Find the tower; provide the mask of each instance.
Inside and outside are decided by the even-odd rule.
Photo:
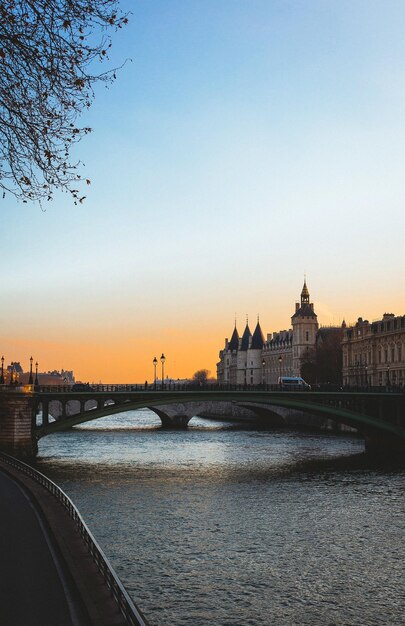
[[[301,294],[301,302],[296,304],[296,309],[294,314],[291,319],[293,331],[293,339],[292,343],[293,353],[293,376],[301,376],[302,367],[304,363],[310,363],[314,361],[315,357],[315,353],[316,335],[319,327],[313,303],[310,302],[310,295],[306,283],[305,279]]]
[[[237,368],[236,383],[239,385],[246,385],[247,383],[248,350],[249,350],[251,344],[252,336],[247,319],[246,326],[240,341],[239,350],[237,354]]]

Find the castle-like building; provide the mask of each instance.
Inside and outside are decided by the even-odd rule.
[[[225,345],[219,354],[220,360],[217,365],[217,380],[221,384],[252,386],[263,384],[277,384],[279,376],[300,376],[303,364],[309,362],[314,359],[318,331],[319,327],[313,303],[310,302],[310,296],[305,280],[304,282],[300,302],[295,304],[295,311],[291,319],[292,328],[267,335],[267,339],[264,338],[258,318],[253,334],[251,333],[248,322],[240,338],[235,324],[231,340],[225,339]]]

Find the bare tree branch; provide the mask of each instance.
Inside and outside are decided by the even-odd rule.
[[[71,161],[70,154],[73,145],[92,130],[88,127],[78,127],[76,122],[79,115],[91,106],[94,99],[94,85],[99,82],[110,83],[115,79],[115,70],[96,71],[98,64],[106,60],[111,46],[111,31],[122,28],[128,21],[127,15],[118,10],[119,0],[0,0],[0,189],[24,201],[51,200],[56,189],[70,193],[76,203],[83,201],[76,186],[83,179],[77,171],[79,163]]]

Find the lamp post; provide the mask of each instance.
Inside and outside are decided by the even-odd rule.
[[[34,385],[37,386],[39,385],[38,378],[38,363],[36,360],[35,367],[36,367],[35,378]]]
[[[164,388],[164,364],[166,359],[164,354],[163,352],[160,358],[162,369],[162,391]]]
[[[0,380],[0,384],[4,384],[4,356],[2,356],[1,359],[1,371]]]
[[[387,370],[387,386],[389,389],[390,383],[390,366],[388,363]]]
[[[266,362],[264,358],[262,360],[262,384],[264,388],[265,378],[265,369]]]
[[[32,370],[33,362],[33,358],[31,355],[30,360],[30,372],[28,384],[31,385],[33,384],[33,377]]]
[[[11,364],[10,377],[10,383],[8,384],[13,385],[14,381],[14,375],[13,377],[14,371],[14,363]]]
[[[158,361],[156,357],[156,355],[153,360],[154,370],[154,390],[156,390],[156,369]]]
[[[365,368],[365,381],[366,389],[368,389],[368,367],[366,363]]]
[[[283,361],[281,354],[278,359],[279,363],[279,382],[280,390],[282,387],[282,379],[281,381],[282,375],[282,359]]]

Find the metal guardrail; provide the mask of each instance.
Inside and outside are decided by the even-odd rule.
[[[68,496],[64,493],[62,489],[44,475],[25,463],[5,453],[0,452],[0,457],[4,462],[27,475],[41,485],[56,498],[56,500],[64,506],[72,520],[76,523],[79,533],[85,543],[90,554],[93,560],[103,577],[121,613],[129,626],[148,626],[148,623],[134,604],[114,570],[84,521],[78,510]]]
[[[95,392],[104,393],[150,392],[202,392],[237,391],[256,391],[261,392],[265,391],[274,392],[278,391],[291,392],[297,391],[302,392],[311,391],[315,392],[342,393],[355,393],[359,392],[368,393],[405,393],[405,386],[400,387],[392,385],[374,386],[350,386],[340,387],[337,385],[319,385],[313,386],[311,390],[296,387],[292,388],[285,387],[281,389],[279,384],[260,384],[256,385],[230,384],[180,384],[174,383],[165,383],[164,387],[151,385],[137,384],[97,384],[84,386],[80,389],[75,389],[70,386],[63,385],[39,386],[32,388],[36,393],[91,393]]]
[[[73,385],[0,385],[0,391],[27,393],[86,393],[115,393],[158,392],[197,392],[244,391],[248,392],[257,391],[265,391],[304,392],[309,390],[297,388],[280,388],[279,384],[260,384],[256,385],[232,384],[182,384],[172,382],[163,384],[165,386],[150,384],[106,384],[80,385],[80,389]],[[392,385],[372,386],[342,386],[327,384],[319,384],[312,387],[311,391],[315,392],[342,393],[405,393],[405,386]]]

